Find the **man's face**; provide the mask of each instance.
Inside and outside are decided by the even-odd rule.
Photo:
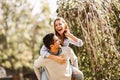
[[[58,37],[56,36],[54,36],[54,48],[60,48],[60,41]]]

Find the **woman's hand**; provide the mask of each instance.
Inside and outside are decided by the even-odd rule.
[[[56,56],[51,54],[47,57],[53,60],[58,62],[58,63],[62,64],[66,63],[66,59],[62,56]]]
[[[67,37],[71,36],[71,34],[69,30],[67,29],[64,30],[64,35]]]
[[[66,63],[66,59],[61,56],[56,56],[56,61],[61,64],[62,64]]]
[[[70,38],[75,42],[79,41],[78,40],[78,38],[71,33],[70,32],[70,31],[66,29],[64,33],[65,36]]]

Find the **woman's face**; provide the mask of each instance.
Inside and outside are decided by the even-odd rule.
[[[65,24],[60,20],[56,20],[54,25],[55,29],[59,34],[63,34],[63,33],[65,29]]]

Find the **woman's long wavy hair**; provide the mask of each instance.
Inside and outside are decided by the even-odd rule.
[[[55,35],[59,37],[60,39],[60,34],[56,31],[55,26],[55,22],[59,20],[63,22],[65,25],[65,29],[68,29],[69,31],[69,28],[65,20],[61,17],[57,17],[56,19],[55,17],[54,24],[54,29]],[[63,33],[64,36],[64,40],[66,38],[64,34]]]

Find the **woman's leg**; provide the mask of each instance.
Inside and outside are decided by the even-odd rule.
[[[44,69],[45,68],[42,68],[41,75],[41,77],[42,75],[41,80],[48,80],[47,77],[47,75]]]
[[[75,67],[72,67],[72,74],[75,78],[75,80],[84,80],[84,76],[82,72],[83,71],[81,71]]]

